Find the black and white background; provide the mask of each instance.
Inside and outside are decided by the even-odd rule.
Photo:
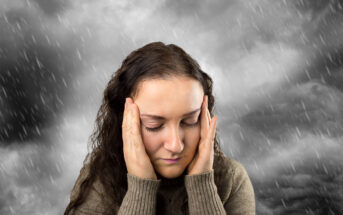
[[[180,46],[198,61],[201,66],[214,79],[214,91],[216,98],[216,113],[219,119],[218,132],[225,154],[238,160],[246,167],[255,188],[257,215],[296,214],[343,215],[343,0],[232,0],[228,1],[196,0],[136,0],[132,1],[118,0],[0,0],[0,214],[51,215],[62,214],[69,200],[69,194],[78,174],[87,151],[88,138],[93,129],[95,116],[100,104],[104,88],[111,75],[119,67],[122,60],[133,50],[153,41],[161,41],[167,44],[172,43]]]

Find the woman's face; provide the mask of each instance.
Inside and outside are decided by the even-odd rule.
[[[180,176],[194,157],[200,138],[200,121],[201,106],[204,96],[204,92],[200,82],[187,77],[175,76],[167,80],[157,79],[146,80],[139,83],[138,88],[138,95],[133,99],[140,111],[141,127],[141,134],[145,148],[155,170],[162,176],[166,178],[174,178]],[[167,159],[179,159],[173,161]]]

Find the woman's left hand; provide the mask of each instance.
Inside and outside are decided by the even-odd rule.
[[[202,104],[201,117],[201,129],[200,140],[197,151],[193,159],[189,165],[187,171],[188,175],[192,175],[199,174],[213,170],[214,150],[214,137],[215,137],[217,117],[215,116],[211,117],[208,108],[208,97],[204,96],[205,98]]]

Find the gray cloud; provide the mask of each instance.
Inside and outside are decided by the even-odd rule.
[[[34,0],[32,1],[38,3],[39,6],[45,14],[50,15],[55,15],[60,12],[62,12],[70,6],[68,1],[66,0],[51,0],[47,1],[43,0]]]
[[[279,99],[265,107],[247,115],[242,118],[242,126],[249,127],[258,131],[262,132],[270,138],[280,140],[284,136],[289,136],[289,133],[293,133],[299,131],[311,132],[315,134],[324,134],[335,137],[343,135],[343,112],[341,108],[343,105],[343,92],[331,87],[328,85],[324,85],[319,82],[311,81],[295,86],[287,91],[283,94],[279,95]]]
[[[318,156],[318,154],[306,152],[296,154],[300,156],[294,159],[294,155],[287,158],[292,160],[282,159],[283,164],[275,170],[276,177],[263,177],[263,180],[259,180],[255,181],[256,195],[260,201],[258,205],[258,211],[269,211],[263,214],[302,214],[306,213],[317,214],[341,214],[343,210],[340,204],[343,202],[342,189],[342,159],[339,154],[342,149],[342,145],[341,146],[328,145],[319,152],[323,156]],[[317,137],[313,137],[306,140],[305,138],[298,144],[306,144],[307,141],[316,141]],[[314,145],[317,147],[325,143],[316,144],[312,142],[312,144],[308,144],[307,147]],[[325,140],[328,142],[331,140]]]
[[[342,214],[342,170],[340,154],[342,150],[342,101],[342,22],[342,1],[282,1],[262,0],[240,1],[158,1],[154,2],[138,1],[133,2],[121,1],[52,1],[30,0],[26,1],[8,1],[0,7],[0,25],[1,29],[0,48],[0,120],[0,191],[0,213],[9,214],[61,214],[69,200],[69,194],[80,169],[86,150],[87,139],[90,134],[102,92],[109,77],[130,51],[152,41],[161,41],[179,45],[189,52],[214,79],[220,132],[224,150],[226,154],[242,162],[246,167],[256,190],[257,214]]]
[[[69,95],[76,91],[77,85],[74,79],[81,72],[83,52],[80,39],[81,29],[71,29],[66,20],[50,17],[57,14],[57,10],[53,11],[38,5],[30,1],[8,1],[0,5],[0,27],[1,31],[0,46],[0,162],[0,214],[61,214],[63,209],[59,206],[64,204],[64,193],[70,192],[60,186],[68,175],[62,173],[66,169],[64,161],[71,163],[58,149],[65,135],[59,133],[63,113],[70,105],[69,101],[74,97]],[[78,149],[74,142],[73,149]],[[81,34],[81,38],[87,38]]]
[[[42,21],[43,15],[37,18],[36,14],[40,12],[37,8],[26,9],[22,7],[20,8],[10,8],[4,11],[0,19],[1,34],[2,36],[0,43],[1,50],[0,61],[1,66],[0,81],[1,88],[0,92],[1,98],[1,119],[0,140],[2,144],[10,143],[14,141],[21,142],[38,138],[45,134],[41,130],[50,125],[58,118],[58,113],[63,109],[66,102],[66,93],[72,91],[72,81],[75,74],[79,68],[80,62],[77,57],[77,47],[78,45],[72,32],[68,33],[68,41],[62,41],[65,39],[53,33],[56,29],[49,27],[50,21]],[[59,25],[60,30],[69,31]]]
[[[233,138],[242,149],[236,151],[236,156],[244,159],[249,167],[255,186],[256,196],[259,201],[257,209],[260,214],[299,214],[305,213],[320,214],[341,214],[343,209],[340,205],[343,201],[342,190],[342,159],[340,154],[343,150],[342,140],[343,134],[343,113],[342,109],[343,93],[336,88],[316,81],[311,81],[293,87],[276,98],[275,102],[242,117],[238,127],[231,129]]]

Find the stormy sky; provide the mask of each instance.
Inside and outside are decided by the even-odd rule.
[[[343,0],[296,0],[198,1],[194,0],[168,1],[146,0],[142,1],[38,0],[1,0],[0,10],[0,214],[62,214],[69,200],[69,196],[88,149],[88,138],[94,127],[95,116],[100,104],[104,88],[110,77],[120,65],[121,61],[132,51],[150,42],[157,41],[179,45],[199,62],[200,66],[213,78],[216,101],[215,111],[219,120],[217,128],[224,153],[244,164],[255,188],[257,214],[343,214],[343,18]]]

